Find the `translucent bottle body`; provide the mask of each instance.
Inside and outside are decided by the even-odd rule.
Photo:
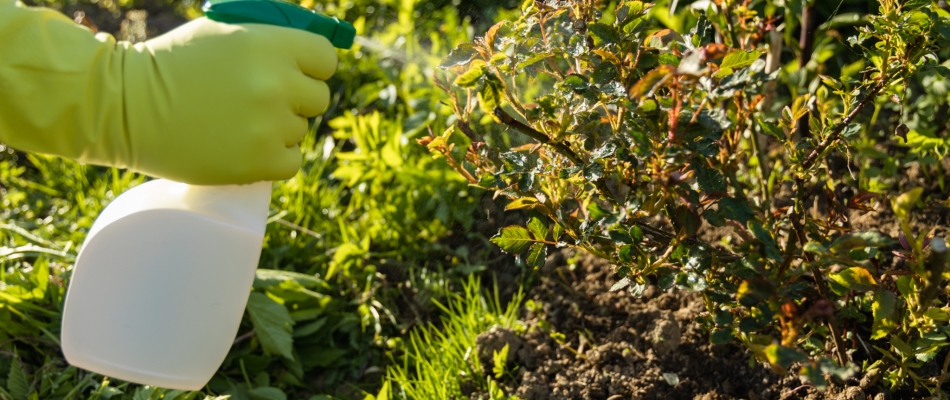
[[[122,380],[174,389],[198,390],[208,382],[228,353],[241,321],[260,256],[270,199],[271,182],[240,186],[193,186],[159,179],[141,185],[120,195],[101,213],[87,236],[76,262],[67,293],[63,318],[62,347],[67,360],[72,365]]]

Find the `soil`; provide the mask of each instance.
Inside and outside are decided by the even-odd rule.
[[[833,387],[822,394],[802,384],[796,374],[783,375],[772,371],[766,364],[750,363],[751,353],[737,344],[713,345],[694,318],[705,309],[698,294],[681,291],[663,292],[651,286],[643,298],[635,298],[626,291],[610,292],[609,288],[617,281],[616,275],[603,261],[583,254],[571,267],[568,261],[573,253],[563,251],[550,255],[541,273],[540,282],[526,296],[541,305],[525,315],[529,330],[522,337],[509,330],[495,329],[478,336],[478,353],[487,375],[491,375],[492,354],[507,344],[509,348],[508,370],[514,372],[501,380],[507,392],[523,400],[560,399],[688,399],[705,400],[738,399],[761,400],[768,399],[849,400],[915,398],[879,392],[877,388],[864,392],[854,380],[849,386]],[[565,337],[561,345],[541,328],[542,323]]]

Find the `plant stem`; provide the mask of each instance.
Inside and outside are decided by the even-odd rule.
[[[496,107],[494,111],[495,116],[504,124],[540,142],[549,146],[559,153],[567,158],[576,165],[585,165],[582,159],[575,153],[571,150],[566,142],[559,142],[553,141],[545,134],[534,129],[529,126],[522,123],[511,116],[500,107]]]
[[[802,13],[800,40],[799,44],[801,51],[799,55],[799,68],[807,77],[807,72],[806,67],[811,58],[814,39],[815,23],[815,12],[813,4],[808,4],[803,8]],[[807,113],[800,118],[797,124],[797,131],[799,138],[803,139],[810,136],[809,115],[811,113]]]

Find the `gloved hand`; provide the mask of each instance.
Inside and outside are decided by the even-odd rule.
[[[297,144],[307,131],[307,118],[321,114],[329,103],[329,91],[325,82],[334,72],[338,61],[334,48],[324,36],[288,28],[255,24],[231,25],[198,18],[158,38],[139,44],[117,43],[110,35],[96,35],[57,12],[43,9],[31,9],[0,0],[0,141],[20,150],[51,154],[93,164],[123,167],[153,176],[194,184],[239,184],[291,178],[299,168],[302,158]]]

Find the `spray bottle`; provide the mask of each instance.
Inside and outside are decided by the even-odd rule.
[[[92,226],[78,256],[66,296],[61,337],[63,354],[71,365],[130,382],[175,389],[197,390],[206,385],[225,358],[236,335],[248,299],[261,252],[270,200],[272,182],[227,186],[197,186],[157,179],[138,186],[122,194],[104,209]],[[267,0],[222,0],[209,2],[203,7],[207,18],[226,23],[260,23],[301,29],[325,36],[338,48],[350,49],[355,35],[353,25],[292,4]]]

